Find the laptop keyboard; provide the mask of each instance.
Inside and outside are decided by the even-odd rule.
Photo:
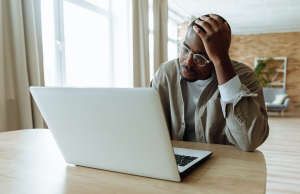
[[[182,155],[176,155],[175,153],[175,157],[176,159],[177,165],[182,167],[188,164],[194,160],[198,158],[199,157],[194,157]]]

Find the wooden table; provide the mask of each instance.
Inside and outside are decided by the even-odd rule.
[[[66,164],[49,130],[45,129],[30,129],[17,131],[0,133],[0,193],[7,194],[13,193],[30,194],[37,194],[81,193],[139,193],[213,193],[211,194],[220,193],[265,193],[266,181],[266,166],[263,154],[259,151],[249,152],[245,152],[234,146],[197,143],[176,141],[172,141],[173,146],[185,148],[213,151],[213,155],[205,162],[200,165],[179,183],[154,179],[90,168],[77,166]]]

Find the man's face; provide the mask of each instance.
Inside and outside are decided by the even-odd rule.
[[[208,79],[211,75],[211,73],[214,68],[214,66],[212,62],[206,64],[205,66],[201,67],[199,66],[194,62],[193,55],[188,56],[190,57],[185,58],[180,55],[179,59],[180,65],[180,73],[183,79],[189,82],[194,82],[198,80],[204,80]],[[190,27],[188,30],[183,43],[192,53],[199,54],[206,58],[206,59],[210,60],[205,50],[205,48],[201,38],[196,34],[194,30]]]

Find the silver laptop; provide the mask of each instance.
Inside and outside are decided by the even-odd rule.
[[[170,137],[158,92],[152,88],[129,88],[125,89],[115,88],[71,88],[59,87],[30,87],[30,91],[54,138],[66,162],[72,164],[141,176],[180,182],[182,177],[194,168],[201,161],[209,157],[213,152],[178,148],[172,147]]]

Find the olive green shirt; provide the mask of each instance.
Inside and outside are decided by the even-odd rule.
[[[235,98],[233,103],[226,102],[221,100],[220,92],[218,88],[218,82],[215,70],[212,73],[212,80],[204,89],[199,98],[195,111],[195,130],[197,142],[230,145],[234,145],[245,151],[252,151],[262,144],[267,138],[269,133],[268,118],[264,100],[262,87],[257,79],[254,71],[249,67],[241,63],[231,60],[232,64],[242,84],[241,90]],[[166,120],[170,133],[171,139],[182,141],[185,131],[185,111],[187,99],[187,84],[185,80],[181,78],[179,59],[174,59],[163,63],[155,74],[149,86],[155,88],[159,92]]]

